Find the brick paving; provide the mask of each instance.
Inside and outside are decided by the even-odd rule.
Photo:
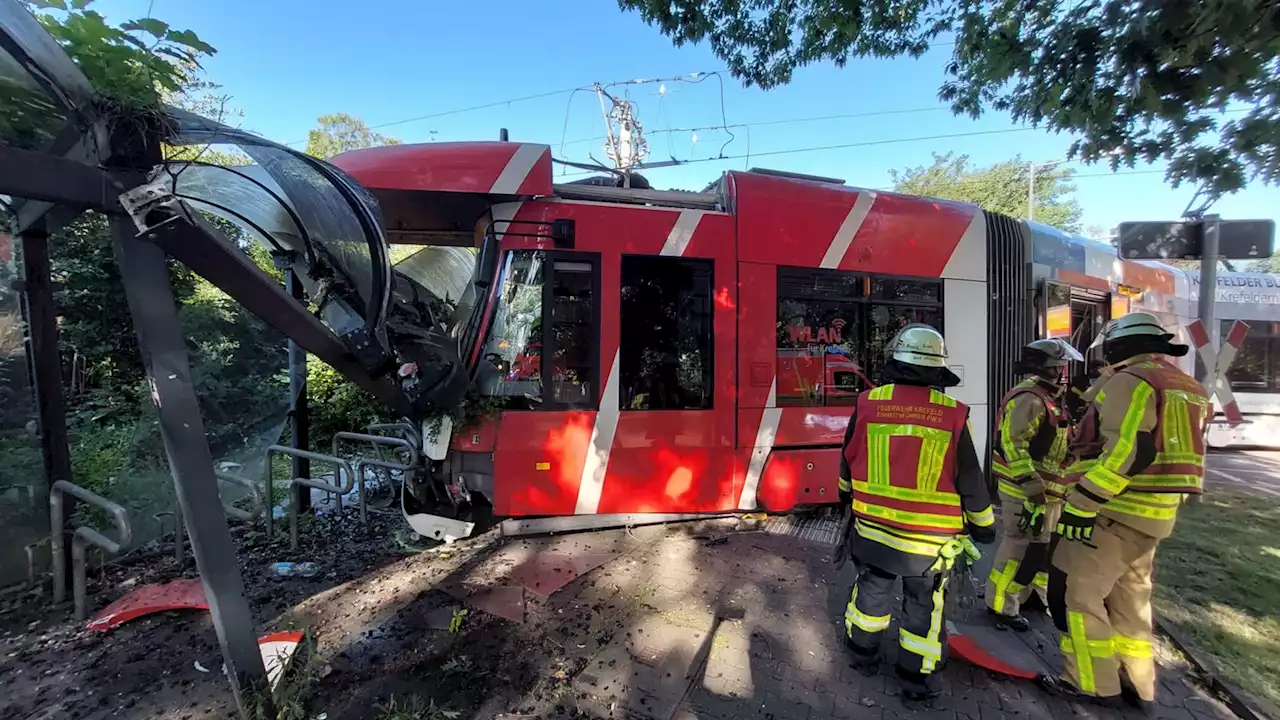
[[[727,541],[712,544],[680,533],[655,531],[624,556],[567,586],[544,603],[530,606],[530,621],[556,626],[558,618],[581,617],[584,623],[567,623],[557,640],[581,669],[571,683],[576,698],[567,704],[584,715],[669,720],[730,720],[736,718],[803,720],[813,718],[989,720],[996,718],[1115,717],[1113,712],[1048,696],[1028,682],[1002,679],[954,659],[942,670],[943,697],[926,705],[903,702],[892,669],[892,647],[879,675],[867,678],[848,668],[839,626],[853,570],[847,565],[838,574],[827,561],[830,545],[758,532],[729,535]],[[1158,717],[1182,720],[1236,717],[1199,687],[1173,657],[1163,655]],[[1057,667],[1056,644],[1046,618],[1037,621],[1040,632],[1021,637],[1009,632],[1004,640],[1044,651],[1044,662]],[[956,608],[952,613],[959,621],[982,611],[980,601],[968,612]],[[616,609],[605,614],[591,611],[606,603]]]

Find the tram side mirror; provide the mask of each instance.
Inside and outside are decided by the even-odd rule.
[[[575,221],[571,219],[556,219],[552,221],[551,233],[554,245],[558,249],[574,249],[575,245]]]

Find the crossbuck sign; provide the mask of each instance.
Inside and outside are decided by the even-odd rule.
[[[1208,333],[1202,322],[1198,319],[1187,325],[1187,330],[1205,367],[1205,388],[1210,392],[1211,398],[1216,395],[1223,408],[1224,413],[1231,424],[1239,424],[1244,422],[1244,418],[1234,397],[1226,373],[1244,340],[1249,328],[1248,324],[1239,320],[1234,321],[1219,351],[1214,349]]]

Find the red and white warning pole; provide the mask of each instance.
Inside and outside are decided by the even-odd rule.
[[[1239,320],[1234,321],[1220,349],[1215,351],[1205,325],[1198,319],[1188,324],[1187,331],[1205,367],[1205,386],[1212,398],[1215,394],[1229,423],[1239,424],[1245,421],[1231,390],[1226,374],[1245,338],[1249,329],[1249,324]]]

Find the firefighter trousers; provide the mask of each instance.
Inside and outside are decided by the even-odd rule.
[[[1156,674],[1152,643],[1152,619],[1151,602],[1154,561],[1159,540],[1105,517],[1099,517],[1091,544],[1055,538],[1049,589],[1050,609],[1061,638],[1065,680],[1082,692],[1101,697],[1112,697],[1121,694],[1120,669],[1142,700],[1155,701]]]
[[[943,616],[946,590],[950,573],[944,571],[918,576],[902,576],[903,595],[900,610],[898,668],[912,675],[928,676],[942,661],[946,634]],[[845,614],[846,634],[855,652],[865,657],[873,657],[878,654],[883,633],[889,628],[897,578],[891,573],[872,567],[864,566],[853,586]]]
[[[1033,535],[1021,531],[1018,526],[1022,510],[1022,501],[1001,493],[1001,514],[1002,534],[985,590],[985,601],[988,608],[1003,615],[1016,616],[1034,590],[1046,607],[1049,560],[1049,545],[1052,529],[1057,523],[1061,508],[1061,502],[1046,504],[1043,529],[1039,534]]]

